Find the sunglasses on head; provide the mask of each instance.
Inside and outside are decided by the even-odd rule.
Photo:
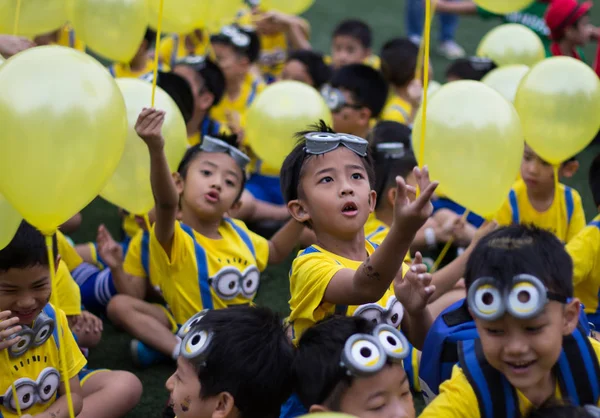
[[[357,110],[363,108],[364,106],[360,104],[352,104],[348,103],[343,93],[339,89],[326,85],[321,90],[321,94],[331,112],[334,113],[340,112],[343,108],[348,107]]]
[[[368,152],[368,142],[364,139],[354,135],[322,132],[314,132],[305,135],[305,153],[313,155],[321,155],[332,151],[342,145],[361,157],[366,157]]]
[[[230,145],[223,141],[207,135],[203,137],[203,139],[200,148],[202,151],[209,152],[225,153],[233,158],[244,173],[247,166],[250,161],[250,158],[240,150]]]

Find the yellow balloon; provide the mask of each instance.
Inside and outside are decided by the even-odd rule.
[[[212,32],[217,32],[222,26],[230,24],[236,19],[237,14],[244,6],[244,0],[222,0],[216,1],[212,0],[208,0],[208,6],[206,10],[206,18],[203,20],[207,28]]]
[[[531,67],[545,58],[545,50],[541,40],[531,29],[519,24],[505,24],[497,27],[486,34],[479,44],[477,51],[477,56],[492,59],[496,65],[501,66],[516,64],[523,64]]]
[[[60,28],[67,22],[67,14],[65,0],[20,0],[20,8],[17,34],[24,36],[33,36],[51,32]],[[15,21],[17,0],[0,0],[0,33],[13,34]]]
[[[535,1],[533,0],[474,0],[476,5],[491,12],[498,14],[507,14],[515,12],[522,10],[527,7]]]
[[[491,87],[512,103],[514,103],[515,98],[519,84],[523,78],[529,71],[529,66],[516,64],[498,68],[495,69],[486,75],[482,80],[483,83]]]
[[[0,193],[0,251],[11,242],[22,220],[21,216]]]
[[[513,106],[498,93],[489,87],[479,82],[466,80],[452,82],[445,85],[432,97],[427,109],[427,124],[423,162],[428,166],[432,179],[440,181],[440,192],[478,215],[485,217],[493,216],[503,204],[519,170],[524,146],[523,135],[518,116]],[[419,159],[422,129],[422,110],[416,116],[412,138],[413,148]]]
[[[70,48],[55,46],[43,46],[24,51],[10,58],[0,68],[0,180],[0,189],[6,198],[28,222],[49,235],[95,198],[114,171],[122,154],[127,133],[127,120],[124,100],[114,80],[103,66],[92,57]]]
[[[569,57],[554,57],[543,61],[532,68],[522,81],[516,94],[515,105],[522,123],[526,142],[544,160],[553,164],[559,164],[583,150],[593,139],[598,132],[600,125],[600,82],[594,71],[583,62]]]
[[[150,182],[150,163],[148,149],[136,133],[134,127],[139,114],[143,108],[149,106],[152,87],[150,83],[137,79],[124,78],[116,80],[125,100],[129,125],[127,139],[124,152],[119,164],[112,177],[103,189],[101,196],[112,203],[134,214],[146,214],[153,208],[154,202]],[[155,101],[155,107],[166,111],[165,121],[162,130],[165,141],[165,151],[170,168],[175,171],[187,148],[187,138],[186,125],[180,111],[175,103],[169,95],[157,86]]]
[[[274,10],[282,12],[291,15],[298,15],[303,13],[309,9],[313,5],[315,0],[263,0],[260,7],[266,10]]]
[[[78,37],[93,51],[113,61],[122,62],[130,62],[138,50],[143,39],[148,23],[148,6],[146,0],[69,0],[69,16]]]
[[[164,0],[161,31],[167,33],[188,33],[201,26],[201,24],[205,19],[208,7],[210,2],[219,3],[224,0]],[[149,19],[149,23],[152,28],[157,29],[160,6],[160,0],[149,0],[150,12]]]
[[[246,133],[249,144],[255,154],[271,167],[280,167],[287,156],[293,149],[296,142],[294,138],[295,133],[303,130],[322,119],[331,125],[332,121],[331,113],[322,97],[317,90],[303,83],[295,81],[281,81],[267,87],[255,100],[248,111]]]

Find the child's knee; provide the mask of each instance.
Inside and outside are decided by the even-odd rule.
[[[107,306],[107,315],[111,322],[119,327],[123,323],[124,319],[132,315],[135,310],[133,302],[133,298],[127,295],[117,294],[110,300]]]
[[[141,381],[132,373],[124,371],[112,371],[111,381],[116,387],[115,393],[119,393],[123,401],[132,407],[138,404],[142,396],[143,388]]]

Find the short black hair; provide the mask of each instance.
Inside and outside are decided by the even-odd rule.
[[[292,378],[291,371],[294,355],[294,349],[283,328],[281,319],[268,308],[250,307],[232,307],[227,309],[208,311],[199,324],[204,329],[209,329],[213,334],[212,346],[206,359],[205,365],[200,366],[196,365],[201,386],[200,397],[205,398],[228,392],[233,396],[235,404],[243,418],[279,418],[280,407],[292,393]]]
[[[497,67],[493,61],[487,58],[473,57],[463,58],[454,61],[446,68],[446,78],[451,77],[452,76],[462,80],[471,80],[480,81],[486,75]]]
[[[203,152],[201,148],[202,142],[190,147],[187,149],[177,169],[178,174],[185,180],[190,164],[197,158],[199,154]],[[218,139],[238,149],[238,138],[236,134],[229,134],[222,132],[222,133],[210,136],[214,138]],[[244,170],[242,170],[242,180],[239,194],[236,199],[236,203],[240,198],[243,193],[247,179]]]
[[[224,94],[226,83],[224,74],[218,65],[207,56],[205,62],[205,67],[199,71],[200,74],[204,80],[204,86],[214,96],[213,107],[219,104]]]
[[[406,125],[395,121],[379,121],[373,128],[369,134],[368,139],[372,148],[381,143],[398,142],[403,143],[405,150],[410,150],[412,147],[411,139],[412,135],[412,129]]]
[[[339,403],[343,394],[343,389],[352,385],[353,377],[348,375],[345,369],[340,366],[341,355],[346,342],[352,335],[361,333],[371,334],[375,327],[374,323],[361,317],[350,317],[334,315],[319,322],[305,331],[299,341],[292,369],[293,373],[294,390],[305,407],[309,408],[313,405],[323,405],[327,399],[331,403],[327,406],[332,410],[339,411],[340,407]],[[332,393],[342,381],[345,385],[339,393]]]
[[[597,207],[600,206],[600,153],[594,159],[590,167],[589,174],[589,184],[591,189],[594,202]]]
[[[330,80],[332,72],[331,68],[325,63],[323,54],[319,52],[311,50],[297,50],[288,55],[286,62],[297,60],[307,67],[307,71],[313,80],[315,89],[319,89]]]
[[[280,173],[280,184],[285,203],[298,199],[300,190],[300,183],[302,176],[302,170],[306,161],[314,156],[305,152],[305,135],[312,132],[320,132],[337,133],[322,120],[317,124],[310,126],[308,130],[296,133],[297,144],[284,161]],[[374,186],[374,181],[375,177],[371,158],[369,153],[367,156],[362,158],[372,189]]]
[[[577,406],[553,400],[546,403],[538,408],[532,410],[525,418],[594,418],[598,416],[592,414],[584,407]]]
[[[11,242],[4,248],[0,250],[0,271],[7,271],[11,269],[24,269],[36,266],[40,266],[45,267],[49,265],[46,240],[43,234],[37,229],[23,220],[19,226]],[[57,241],[55,235],[53,238],[53,253],[55,257],[58,255]]]
[[[388,98],[388,85],[380,72],[367,65],[361,64],[350,64],[337,69],[333,74],[331,80],[331,86],[335,88],[342,88],[348,90],[352,95],[357,104],[367,107],[371,112],[371,117],[376,118],[380,115],[385,105]]]
[[[244,47],[239,47],[235,45],[229,37],[220,33],[216,33],[210,37],[210,41],[213,43],[228,45],[232,47],[239,55],[247,57],[250,63],[255,63],[258,59],[260,55],[261,45],[260,38],[254,29],[249,27],[236,24],[231,25],[249,37],[250,41],[248,45]]]
[[[150,47],[156,43],[156,41],[157,33],[149,27],[148,27],[144,35],[144,39],[147,43],[147,48],[152,48]]]
[[[362,20],[354,19],[348,19],[339,23],[333,31],[332,38],[339,36],[346,36],[351,37],[359,41],[363,47],[369,49],[372,45],[372,31],[370,26]]]
[[[540,279],[549,290],[565,298],[573,298],[573,264],[571,258],[558,238],[550,232],[533,226],[521,225],[513,225],[506,227],[500,228],[481,239],[474,249],[468,260],[465,273],[465,281],[468,290],[476,279],[484,277],[492,277],[499,281],[501,285],[508,287],[512,282],[513,277],[522,274],[532,275]]]
[[[413,42],[406,38],[394,38],[387,41],[383,46],[380,54],[381,62],[381,70],[386,80],[391,84],[395,86],[401,87],[406,85],[414,79],[415,75],[419,52],[419,49]]]

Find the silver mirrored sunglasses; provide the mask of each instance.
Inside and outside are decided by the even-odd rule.
[[[305,135],[305,152],[314,155],[320,155],[332,151],[341,145],[342,145],[349,149],[361,157],[366,157],[368,150],[368,142],[364,139],[353,135],[347,134],[320,132],[314,132]]]
[[[401,159],[406,155],[405,148],[403,143],[395,142],[389,143],[381,143],[376,145],[375,150],[377,154],[381,154],[387,159]]]

